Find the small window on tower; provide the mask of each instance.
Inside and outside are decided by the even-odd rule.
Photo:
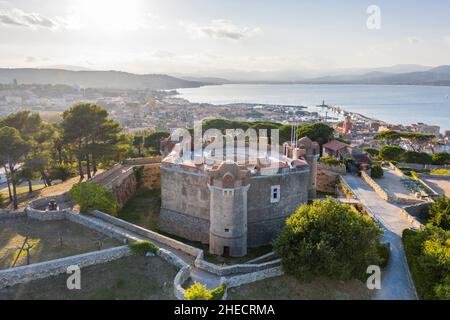
[[[277,186],[272,186],[271,189],[271,203],[276,203],[280,202],[280,187],[279,185]]]

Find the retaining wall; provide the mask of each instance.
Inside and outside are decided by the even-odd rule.
[[[190,278],[191,268],[191,267],[187,265],[182,268],[181,268],[177,274],[174,279],[173,286],[174,284],[174,293],[177,299],[180,300],[185,300],[185,290],[182,286],[183,282],[184,283]]]
[[[94,252],[72,256],[54,260],[4,270],[0,272],[0,289],[18,284],[61,274],[66,273],[69,266],[76,265],[81,268],[93,265],[109,262],[130,255],[130,251],[128,246],[123,246]]]
[[[0,210],[0,219],[7,219],[16,218],[25,217],[27,216],[25,212],[21,211],[10,211]]]
[[[160,248],[157,253],[157,255],[161,257],[162,259],[180,269],[186,266],[188,266],[189,265],[185,262],[175,254],[165,249],[161,248]]]
[[[162,157],[154,157],[152,158],[142,158],[128,159],[123,161],[124,166],[125,165],[129,165],[136,166],[141,165],[152,164],[161,163],[162,159]]]
[[[215,264],[205,261],[203,257],[203,251],[199,254],[194,263],[195,267],[216,275],[221,276],[244,273],[249,273],[269,269],[281,265],[281,259],[278,259],[271,261],[259,264],[240,264],[228,266],[219,266]]]
[[[375,182],[366,172],[362,171],[361,173],[361,177],[365,182],[371,186],[380,197],[386,201],[395,201],[395,200],[392,195],[391,195],[388,193]]]
[[[67,219],[71,221],[95,230],[103,234],[116,239],[124,243],[142,240],[131,235],[118,228],[113,225],[97,219],[93,219],[86,215],[71,211],[66,211],[65,215]]]
[[[155,232],[146,229],[141,227],[117,218],[107,214],[100,211],[94,211],[90,213],[90,214],[97,218],[108,222],[112,224],[142,236],[161,243],[167,245],[172,248],[186,253],[192,256],[197,257],[202,250],[183,243]]]
[[[273,268],[241,275],[234,276],[230,277],[222,278],[221,282],[225,284],[229,288],[238,287],[247,284],[262,280],[269,278],[280,276],[284,274],[282,266],[278,266]]]

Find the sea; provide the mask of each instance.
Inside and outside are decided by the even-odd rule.
[[[226,84],[193,88],[178,89],[179,97],[195,103],[227,104],[236,103],[246,103],[303,106],[308,107],[308,111],[320,111],[318,106],[324,101],[328,105],[335,106],[347,111],[357,113],[393,124],[399,124],[408,125],[421,122],[431,125],[437,125],[441,127],[441,131],[450,130],[450,86],[421,86],[399,85],[337,85],[315,84]]]

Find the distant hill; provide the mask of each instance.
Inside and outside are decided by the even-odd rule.
[[[197,87],[208,84],[200,82],[180,79],[166,75],[154,74],[147,74],[141,75],[116,71],[76,71],[57,69],[33,69],[29,68],[19,69],[0,69],[0,83],[12,83],[15,78],[21,84],[62,84],[87,88],[103,88],[126,89],[148,89],[159,90],[183,88]]]
[[[197,82],[213,84],[221,85],[222,84],[227,84],[234,83],[231,81],[226,79],[214,77],[203,77],[187,76],[179,75],[175,74],[174,76],[180,79]]]
[[[426,71],[420,71],[404,73],[391,73],[376,71],[358,75],[331,76],[305,80],[298,83],[336,84],[371,84],[394,85],[441,85],[450,86],[450,66],[438,66],[440,67],[433,68]]]

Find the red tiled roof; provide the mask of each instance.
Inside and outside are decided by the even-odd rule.
[[[329,149],[333,151],[338,151],[347,147],[349,147],[349,145],[344,143],[337,140],[333,140],[329,142],[328,143],[323,145],[323,148]]]

